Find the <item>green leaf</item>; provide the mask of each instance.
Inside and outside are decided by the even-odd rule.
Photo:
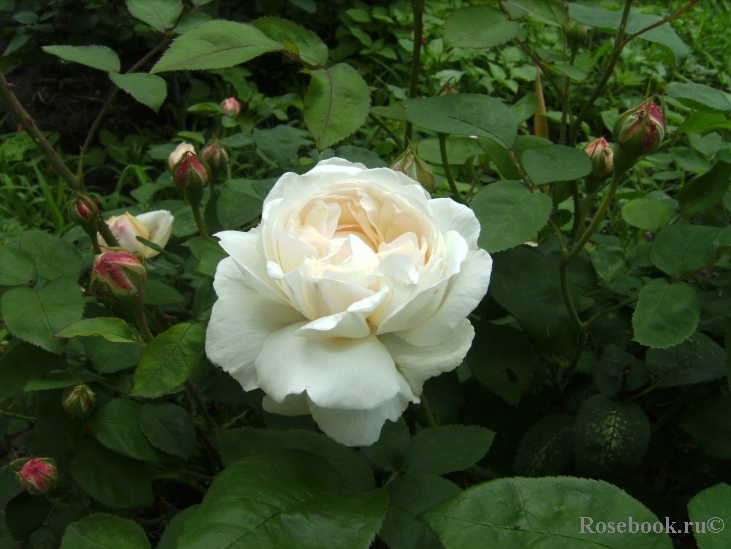
[[[632,320],[635,341],[652,348],[666,348],[680,343],[692,335],[700,319],[701,307],[700,300],[695,290],[683,281],[670,284],[661,279],[655,279],[640,290],[638,302]]]
[[[78,279],[82,264],[82,258],[78,251],[70,244],[43,231],[37,230],[30,230],[22,233],[19,242],[20,249],[32,256],[36,263],[38,275],[50,280],[60,277],[65,277],[74,281]]]
[[[83,490],[96,500],[105,505],[113,508],[126,509],[151,506],[154,500],[152,485],[146,467],[141,463],[108,450],[93,439],[89,439],[80,446],[71,466],[71,471],[74,479]]]
[[[145,284],[145,304],[150,305],[161,305],[184,304],[187,298],[170,285],[162,281],[152,278],[148,278]]]
[[[163,462],[167,460],[166,456],[152,446],[140,429],[140,412],[143,405],[138,402],[121,398],[117,398],[107,403],[96,411],[89,422],[89,426],[96,439],[109,449],[135,459],[156,462]]]
[[[95,373],[84,370],[77,370],[75,371],[67,371],[55,373],[50,373],[41,379],[33,379],[27,382],[24,387],[24,392],[36,391],[53,390],[77,385],[83,383],[89,383],[95,381],[101,381],[104,379]]]
[[[309,138],[309,133],[301,129],[286,125],[280,125],[273,128],[267,129],[254,128],[253,133],[253,137],[259,152],[261,154],[278,166],[282,168],[295,165],[298,160],[298,150],[303,146],[311,146],[311,141]],[[249,181],[249,190],[254,181],[246,180],[233,180],[238,182]],[[241,187],[241,182],[236,185]]]
[[[46,498],[32,495],[27,492],[21,492],[8,502],[5,511],[5,519],[7,523],[8,530],[12,537],[17,540],[23,540],[34,532],[42,525],[52,508],[51,504]]]
[[[120,72],[120,61],[116,53],[108,47],[104,46],[71,46],[58,45],[54,46],[44,46],[42,49],[48,53],[55,55],[67,61],[76,62],[103,71]]]
[[[119,318],[107,317],[96,317],[98,318],[84,319],[70,324],[58,333],[56,337],[67,338],[72,338],[82,336],[99,336],[110,342],[124,343],[137,342],[129,326],[125,321]]]
[[[675,209],[667,203],[645,198],[638,198],[624,205],[621,211],[624,221],[630,225],[648,231],[656,232],[676,215]]]
[[[504,148],[510,148],[517,136],[517,125],[513,112],[498,99],[476,94],[452,94],[436,97],[412,99],[403,102],[405,114],[408,120],[415,125],[428,130],[441,133],[469,136],[474,135],[492,139]]]
[[[79,286],[74,282],[66,278],[59,278],[40,288],[16,287],[4,293],[0,299],[0,311],[10,332],[21,339],[50,351],[58,354],[63,351],[65,341],[55,337],[57,333],[70,324],[80,319],[83,313],[84,303]]]
[[[648,380],[647,368],[643,362],[614,344],[606,345],[598,363],[594,366],[593,377],[594,384],[601,394],[613,398],[617,398],[621,390],[634,391],[646,384]]]
[[[713,262],[716,258],[714,247],[714,239],[719,230],[715,227],[696,225],[685,225],[675,224],[664,227],[657,235],[653,241],[650,249],[649,258],[656,267],[668,275],[675,278],[681,277],[690,273]]]
[[[478,380],[511,405],[517,406],[530,386],[537,358],[528,339],[525,334],[508,326],[500,326],[485,322],[475,323],[475,338],[466,358],[472,372]]]
[[[152,445],[161,450],[186,460],[195,446],[195,427],[189,414],[181,407],[171,403],[161,403],[159,404],[144,404],[141,409],[139,415],[140,428]]]
[[[689,519],[697,525],[704,524],[704,531],[699,531],[698,525],[695,527],[693,533],[700,549],[724,549],[731,546],[731,529],[724,527],[724,521],[719,516],[727,517],[731,516],[731,486],[725,483],[720,483],[704,490],[692,498],[688,503]]]
[[[194,324],[183,323],[174,326],[158,336],[146,346],[138,367],[135,373],[133,395],[154,398],[162,396],[188,379],[204,352],[205,328],[203,324],[198,323]]]
[[[565,10],[559,1],[555,0],[509,0],[509,3],[517,6],[525,10],[533,18],[541,22],[554,25],[563,26],[568,22],[568,16]]]
[[[680,425],[705,451],[714,456],[724,459],[731,459],[731,421],[731,398],[718,393],[713,395],[704,397],[695,407],[685,414],[681,421]]]
[[[324,540],[337,540],[337,547],[367,549],[379,528],[386,510],[387,498],[385,490],[377,490],[362,494],[338,495],[330,490],[332,474],[338,474],[323,460],[305,452],[288,451],[251,455],[229,466],[214,479],[200,508],[185,523],[177,544],[178,549],[196,549],[203,547],[211,549],[254,546],[261,549],[300,548],[322,547]]]
[[[67,526],[62,540],[61,549],[107,549],[111,547],[118,549],[150,549],[150,544],[142,527],[133,521],[116,516],[102,513],[97,513],[83,518]]]
[[[548,67],[561,74],[567,76],[573,80],[582,81],[588,79],[588,73],[581,68],[573,65],[559,64],[549,64]]]
[[[569,17],[578,22],[610,33],[619,28],[622,16],[622,10],[612,11],[600,8],[595,8],[575,3],[568,3]],[[669,49],[674,55],[676,65],[681,65],[690,52],[688,48],[676,34],[671,24],[667,23],[642,34],[638,38],[659,44]],[[633,34],[662,20],[660,16],[641,13],[639,9],[631,10],[626,27],[626,34]]]
[[[532,183],[536,185],[541,185],[558,181],[572,181],[588,175],[591,171],[591,161],[588,155],[583,150],[560,145],[551,145],[542,147],[532,148],[525,151],[520,158],[521,163]]]
[[[370,107],[370,91],[367,84],[356,70],[344,63],[339,63],[327,69],[318,69],[311,72],[311,81],[305,97],[304,116],[308,128],[314,137],[318,149],[322,150],[342,140],[352,134],[366,121]]]
[[[518,475],[536,477],[560,474],[570,463],[573,456],[573,436],[574,418],[568,414],[549,414],[536,422],[527,430],[520,443],[515,458],[515,470]]]
[[[388,545],[392,549],[434,549],[442,547],[434,533],[430,531],[425,524],[416,520],[417,516],[439,504],[461,493],[460,487],[451,482],[435,475],[407,474],[398,478],[386,486],[389,497],[389,506],[379,535]]]
[[[394,422],[388,420],[383,424],[379,439],[376,443],[366,447],[361,447],[361,451],[378,467],[382,470],[387,471],[395,471],[400,470],[402,462],[407,452],[410,441],[410,436],[409,429],[403,417]]]
[[[113,343],[101,338],[94,337],[84,340],[83,345],[87,355],[95,369],[102,374],[109,374],[135,366],[139,363],[144,347],[137,343]]]
[[[696,111],[686,118],[684,122],[678,127],[677,134],[690,133],[697,133],[702,134],[718,130],[731,129],[731,121],[727,119],[725,115],[721,114],[713,114],[700,111]]]
[[[422,430],[412,439],[404,459],[403,470],[413,473],[435,474],[439,475],[465,469],[477,463],[488,451],[496,434],[492,431],[478,426],[446,425]]]
[[[710,113],[722,113],[731,111],[731,103],[724,93],[711,87],[702,84],[692,83],[674,83],[667,87],[667,95],[678,100],[682,104],[692,109]]]
[[[599,249],[590,254],[591,262],[597,274],[605,281],[610,282],[622,274],[627,270],[627,266],[625,258],[625,249],[619,246],[607,246],[601,245]]]
[[[552,207],[552,202],[549,196],[541,192],[533,193],[520,181],[498,181],[484,187],[473,199],[471,206],[481,225],[480,236],[478,242],[479,246],[491,253],[505,250],[523,243],[538,233],[548,220]]]
[[[715,206],[721,202],[728,189],[731,175],[731,164],[720,160],[707,172],[685,183],[678,194],[678,199],[680,206],[680,210],[686,214],[694,214],[703,212]]]
[[[200,506],[200,504],[195,504],[183,510],[172,518],[165,529],[156,548],[157,549],[177,549],[177,541],[182,531],[184,522],[192,515],[195,513]]]
[[[151,70],[151,74],[174,70],[200,70],[232,67],[245,62],[268,52],[282,49],[284,45],[270,39],[253,26],[224,20],[214,20],[205,23],[178,37]]]
[[[127,0],[127,7],[129,11],[133,16],[142,21],[158,32],[164,33],[174,27],[182,11],[183,7],[181,0]]]
[[[264,17],[254,20],[251,24],[270,38],[283,44],[285,48],[293,52],[301,59],[311,65],[321,66],[325,65],[328,59],[328,48],[314,33],[291,21],[273,17]]]
[[[167,88],[165,80],[159,76],[142,73],[121,74],[115,73],[109,73],[109,77],[113,81],[115,85],[131,95],[134,99],[147,106],[157,113],[166,98],[167,92]]]
[[[25,385],[31,380],[42,377],[54,369],[64,368],[65,361],[63,357],[46,351],[28,343],[21,343],[2,353],[0,361],[0,398],[10,398],[22,392]]]
[[[524,246],[519,246],[508,251],[495,254],[490,289],[491,296],[512,315],[516,318],[528,336],[539,346],[570,356],[575,345],[576,337],[572,328],[561,290],[558,268],[539,253]],[[573,301],[578,303],[578,298]]]
[[[724,349],[703,333],[697,332],[689,338],[678,345],[665,349],[649,349],[646,356],[646,363],[648,371],[662,379],[658,383],[658,387],[670,387],[700,383],[724,377],[727,373],[726,360]]]
[[[460,136],[449,136],[446,140],[447,153],[449,159],[450,165],[461,166],[471,157],[484,154],[483,149],[476,140],[468,137]],[[441,165],[442,163],[439,141],[437,138],[428,138],[421,140],[418,144],[418,153],[422,160],[435,165]]]
[[[584,401],[579,410],[574,428],[574,445],[577,469],[583,474],[595,476],[618,476],[632,470],[642,461],[647,450],[650,438],[650,424],[642,409],[632,401],[615,402],[603,395],[596,395]]]
[[[477,49],[487,49],[503,44],[518,35],[519,23],[508,19],[507,15],[496,9],[488,6],[470,6],[452,12],[445,21],[443,34],[445,48],[458,47]]]
[[[597,547],[608,549],[672,549],[672,544],[668,535],[651,533],[640,535],[626,531],[628,515],[636,522],[658,522],[654,514],[619,488],[602,481],[567,477],[537,479],[521,478],[504,478],[480,484],[469,489],[425,514],[422,519],[436,532],[446,549],[482,549],[496,547],[503,549],[520,549],[528,547],[582,548]],[[595,528],[597,522],[614,523],[615,530],[599,534]],[[616,531],[616,524],[624,523],[623,532]],[[590,531],[580,527],[589,525]],[[581,517],[588,518],[582,524]]]
[[[324,459],[342,475],[345,488],[353,492],[365,492],[374,488],[373,475],[365,460],[352,450],[337,443],[325,436],[311,431],[299,430],[285,430],[283,431],[247,428],[218,430],[217,434],[222,458],[225,464],[229,465],[241,459],[257,454],[279,450],[300,450],[312,453]]]
[[[36,282],[38,275],[35,263],[30,255],[18,249],[5,245],[0,245],[0,286],[28,285]]]

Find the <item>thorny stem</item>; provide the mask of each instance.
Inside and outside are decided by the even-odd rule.
[[[107,224],[99,213],[97,224],[98,231],[101,235],[103,239],[108,247],[119,247],[119,243],[109,228]]]
[[[417,95],[420,64],[420,60],[423,32],[423,15],[425,0],[411,0],[411,4],[414,18],[414,38],[412,54],[411,77],[409,91],[409,97],[414,99]],[[404,142],[404,149],[408,146],[412,136],[412,123],[407,121]]]
[[[0,410],[0,417],[9,417],[7,418],[31,422],[32,423],[36,422],[36,418],[34,417],[14,413]]]
[[[447,152],[446,143],[447,134],[439,133],[438,135],[441,157],[446,178],[450,187],[454,200],[460,203],[464,203],[464,201],[460,194],[455,181],[453,177],[449,163]]]

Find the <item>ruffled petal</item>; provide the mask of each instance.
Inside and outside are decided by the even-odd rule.
[[[300,336],[296,331],[306,323],[299,323],[287,327],[269,336],[255,362],[260,387],[272,398],[282,403],[287,395],[307,392],[309,398],[319,406],[326,407],[354,409],[369,409],[377,407],[391,399],[399,392],[399,374],[389,353],[375,336],[355,339],[339,338],[316,340]]]
[[[420,395],[425,381],[430,378],[452,370],[461,364],[472,343],[474,336],[474,329],[468,320],[464,319],[454,331],[451,338],[437,345],[421,346],[412,345],[394,334],[386,334],[379,336],[379,340],[385,345],[401,373],[408,381],[414,394]]]
[[[479,222],[471,209],[466,206],[460,204],[449,198],[438,198],[430,201],[430,206],[437,222],[442,233],[446,233],[452,230],[459,232],[466,240],[471,250],[477,249],[477,241],[481,228]]]
[[[294,416],[309,415],[310,413],[307,400],[306,393],[295,395],[288,395],[281,404],[267,395],[263,396],[262,405],[263,409],[268,412],[288,416]]]
[[[486,251],[479,249],[470,252],[462,263],[460,271],[449,280],[449,288],[442,304],[438,311],[417,327],[399,332],[395,330],[398,336],[414,345],[421,346],[427,346],[439,344],[451,337],[453,332],[462,322],[477,306],[486,294],[490,279],[492,267],[492,259]]]
[[[396,421],[407,407],[409,402],[420,402],[414,395],[404,377],[399,376],[400,380],[399,392],[392,398],[378,407],[368,410],[361,410],[326,408],[317,405],[312,400],[308,399],[309,408],[313,418],[324,433],[336,441],[347,446],[368,446],[374,443],[379,439],[381,429],[386,420]]]
[[[290,306],[274,303],[252,289],[232,258],[225,258],[218,265],[214,282],[214,287],[219,299],[214,304],[206,336],[206,352],[211,362],[219,366],[232,375],[246,391],[258,388],[256,373],[254,362],[268,337],[285,327],[303,321],[303,316]]]

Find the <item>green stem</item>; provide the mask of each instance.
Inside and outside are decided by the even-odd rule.
[[[81,515],[87,515],[91,513],[89,510],[81,508],[77,508],[63,503],[48,493],[46,493],[45,496],[48,501],[55,507],[62,510],[73,513]]]
[[[191,202],[191,206],[194,218],[199,231],[201,236],[205,239],[210,241],[214,241],[207,232],[203,219],[201,215],[200,208],[198,203]]]
[[[438,135],[441,157],[446,178],[450,187],[454,200],[463,204],[464,202],[460,194],[452,174],[447,153],[446,142],[447,134],[439,133]]]
[[[370,113],[370,117],[374,120],[379,127],[384,130],[387,134],[394,142],[399,152],[399,153],[403,153],[404,149],[401,141],[396,135],[384,122],[380,120],[380,118],[372,113]]]
[[[131,305],[132,310],[141,333],[146,343],[150,343],[154,338],[154,336],[150,330],[144,313],[144,309],[141,303],[136,303],[136,302]]]
[[[120,247],[119,243],[109,228],[106,222],[99,213],[97,224],[98,231],[101,235],[108,247]]]
[[[599,318],[614,311],[621,309],[632,304],[637,301],[637,297],[633,299],[630,299],[603,310],[593,316],[584,322],[584,326],[588,327],[592,323]]]
[[[79,181],[83,181],[83,175],[84,158],[99,127],[104,116],[111,106],[119,91],[119,87],[115,87],[95,119],[88,133],[85,141],[80,152],[76,176]]]
[[[423,31],[423,13],[425,0],[411,0],[411,4],[414,17],[414,40],[412,54],[411,77],[409,91],[409,97],[414,98],[417,96],[420,65],[420,59]],[[412,136],[412,123],[407,121],[404,143],[404,149],[408,146]]]
[[[420,397],[422,408],[425,414],[427,421],[429,427],[437,427],[438,424],[434,416],[431,408],[425,394],[422,394]]]
[[[184,384],[191,401],[193,402],[196,408],[206,423],[209,429],[215,429],[219,426],[208,412],[196,388],[190,380],[186,380]]]
[[[49,142],[35,124],[14,95],[7,81],[0,70],[0,99],[6,106],[9,112],[15,121],[22,126],[31,137],[36,146],[47,159],[53,167],[56,172],[72,189],[79,190],[83,190],[83,187],[78,180],[55,151]]]
[[[37,422],[35,417],[28,416],[0,410],[0,417],[9,417],[7,418],[31,422],[32,423]]]

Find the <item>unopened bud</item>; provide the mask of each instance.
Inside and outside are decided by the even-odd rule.
[[[440,96],[453,94],[457,94],[459,93],[456,87],[452,85],[450,81],[445,84],[439,91],[437,95]]]
[[[173,173],[173,177],[175,181],[184,191],[186,196],[191,203],[195,204],[199,204],[203,195],[203,189],[209,182],[211,174],[207,165],[197,156],[191,153],[186,153],[182,159],[175,167]]]
[[[141,300],[145,297],[143,289],[147,276],[146,271],[140,260],[131,253],[126,251],[110,251],[102,254],[97,258],[92,271],[92,285],[94,289],[103,295],[125,301],[136,300]]]
[[[62,395],[62,404],[64,408],[71,416],[79,418],[86,418],[96,404],[96,395],[90,387],[82,383],[74,387],[70,387],[65,390]]]
[[[188,153],[197,154],[193,145],[186,142],[181,142],[176,148],[169,156],[168,161],[168,165],[171,172],[173,172],[176,165],[181,161],[184,156]]]
[[[571,20],[566,28],[566,36],[571,48],[576,48],[585,43],[588,37],[588,31],[586,26],[576,21]]]
[[[19,482],[27,492],[33,495],[40,495],[49,492],[54,489],[58,482],[58,473],[55,460],[51,458],[32,458],[23,465],[20,471],[16,473]]]
[[[73,222],[84,228],[90,228],[95,232],[97,223],[98,209],[95,203],[88,197],[81,195],[69,206],[69,216]]]
[[[652,97],[637,107],[627,111],[618,118],[613,127],[613,132],[616,143],[614,154],[614,169],[624,172],[633,166],[641,156],[650,154],[658,149],[664,138],[665,132],[665,126],[663,118]]]
[[[595,140],[588,144],[585,150],[592,162],[592,170],[591,175],[598,180],[604,180],[611,176],[613,169],[613,152],[608,142],[603,137]]]
[[[234,97],[230,97],[222,101],[220,105],[223,111],[223,113],[233,118],[237,117],[240,112],[240,104]]]
[[[416,145],[412,145],[397,159],[391,167],[392,170],[401,172],[420,183],[429,193],[433,193],[435,184],[433,173],[424,161],[420,159],[416,151]]]
[[[229,159],[228,155],[225,149],[217,140],[210,144],[201,151],[201,159],[210,167],[213,172],[217,174],[225,172],[228,165]]]

